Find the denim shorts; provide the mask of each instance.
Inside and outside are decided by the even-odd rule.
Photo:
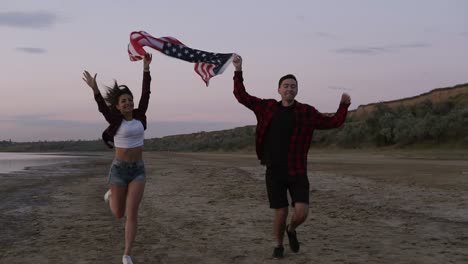
[[[111,166],[109,173],[108,183],[116,185],[128,185],[131,181],[135,180],[140,181],[145,181],[146,179],[145,172],[145,168],[143,160],[141,160],[134,162],[130,162],[119,160],[114,159]]]

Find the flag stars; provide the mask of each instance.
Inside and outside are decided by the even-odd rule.
[[[182,44],[173,38],[166,37],[161,39],[163,46],[161,50],[159,45],[156,45],[147,39],[150,35],[145,32],[141,32],[139,36],[141,40],[132,34],[131,38],[137,41],[139,45],[152,47],[160,51],[166,55],[189,62],[196,63],[195,71],[200,75],[208,86],[208,80],[212,77],[219,74],[220,70],[232,55],[233,54],[228,54],[205,52],[206,51],[192,49]],[[128,52],[132,61],[135,60],[142,59],[142,56],[129,48]],[[143,40],[149,41],[147,43]]]

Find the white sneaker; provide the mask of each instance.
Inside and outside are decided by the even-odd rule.
[[[131,257],[127,255],[123,255],[122,260],[123,264],[133,264],[133,262]]]
[[[104,201],[108,203],[109,203],[109,201],[111,194],[111,190],[110,189],[105,193],[104,197]]]

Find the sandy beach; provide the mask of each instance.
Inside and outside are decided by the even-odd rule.
[[[314,150],[309,157],[309,179],[311,184],[309,220],[297,230],[302,246],[301,251],[295,255],[286,247],[284,260],[273,260],[271,256],[273,246],[272,227],[273,212],[268,206],[264,180],[264,169],[252,154],[144,153],[148,180],[139,215],[139,229],[133,252],[135,263],[188,263],[193,264],[250,263],[468,263],[468,153],[437,153],[427,152],[411,153],[327,150]],[[110,152],[64,164],[30,168],[23,172],[0,175],[0,263],[121,263],[124,237],[123,219],[115,220],[102,198],[106,190],[107,175],[112,156]]]

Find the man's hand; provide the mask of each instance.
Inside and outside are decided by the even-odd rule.
[[[347,93],[343,93],[341,98],[341,102],[339,103],[349,104],[351,103],[351,99],[349,95]]]
[[[240,55],[236,54],[234,54],[234,58],[232,62],[235,68],[235,71],[242,71],[242,57]]]

